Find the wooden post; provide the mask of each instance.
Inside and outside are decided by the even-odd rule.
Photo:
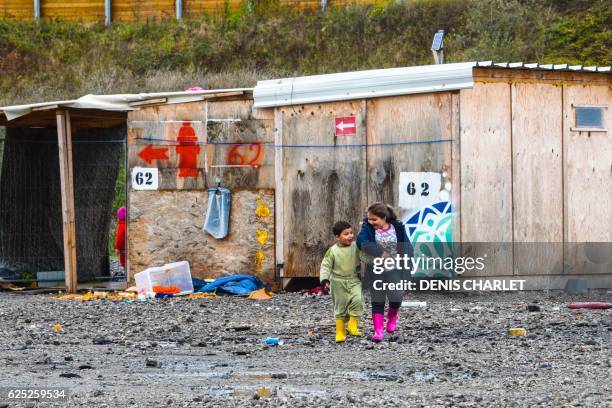
[[[282,146],[283,140],[282,134],[283,124],[283,117],[282,108],[276,107],[274,113],[275,159],[274,163],[275,167],[275,259],[275,267],[279,275],[277,277],[283,278],[284,273],[284,235],[283,202],[283,150]]]
[[[182,18],[183,9],[182,0],[176,0],[176,5],[175,3],[176,9],[176,18],[177,20],[181,20]]]
[[[59,110],[56,113],[57,125],[61,188],[63,230],[64,252],[64,270],[66,291],[71,292],[75,292],[77,288],[76,240],[73,177],[72,148],[72,138],[69,112]]]
[[[39,22],[41,17],[40,4],[40,0],[34,0],[34,18],[36,22]]]
[[[111,0],[105,0],[105,25],[108,26],[111,24],[112,20],[112,9]]]

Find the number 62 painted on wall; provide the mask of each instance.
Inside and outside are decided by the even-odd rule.
[[[425,182],[421,182],[421,196],[428,196],[429,194],[429,184]],[[415,183],[410,181],[407,185],[407,193],[410,195],[415,195],[416,193]]]
[[[135,190],[157,190],[159,187],[159,175],[158,168],[153,168],[133,167],[131,176],[132,184],[132,188]]]

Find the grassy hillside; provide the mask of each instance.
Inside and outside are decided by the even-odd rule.
[[[72,97],[90,93],[105,93],[180,90],[192,85],[215,87],[254,86],[256,80],[279,76],[413,65],[432,63],[430,44],[434,32],[441,28],[446,29],[445,54],[447,62],[474,60],[497,60],[609,64],[612,59],[612,10],[604,0],[411,0],[358,7],[332,8],[325,14],[315,11],[298,12],[280,7],[272,0],[259,3],[253,12],[242,11],[178,22],[116,24],[111,27],[60,22],[0,22],[0,105]]]

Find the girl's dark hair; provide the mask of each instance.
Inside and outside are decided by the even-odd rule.
[[[387,222],[393,220],[397,220],[397,215],[392,207],[382,202],[376,202],[369,206],[367,210],[368,213],[371,213],[381,218],[385,218]]]
[[[337,221],[333,226],[332,230],[334,234],[334,236],[339,236],[345,229],[352,228],[350,223],[349,223],[345,221]]]

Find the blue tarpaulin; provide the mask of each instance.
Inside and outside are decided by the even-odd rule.
[[[202,287],[198,292],[212,292],[220,294],[225,293],[237,295],[247,295],[256,290],[263,288],[264,286],[263,282],[255,276],[247,275],[241,275],[239,274],[220,278]]]

